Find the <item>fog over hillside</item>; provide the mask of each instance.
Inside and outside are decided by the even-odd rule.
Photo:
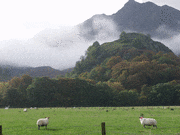
[[[152,38],[153,40],[161,42],[174,52],[176,55],[180,55],[180,34],[176,35],[170,38],[161,40],[160,39]]]
[[[93,39],[88,39],[88,40],[80,35],[80,33],[79,26],[61,28],[59,29],[45,29],[42,31],[36,34],[33,38],[26,40],[12,40],[0,41],[0,64],[5,64],[19,66],[28,66],[32,67],[45,66],[50,66],[53,68],[62,70],[67,68],[74,67],[76,62],[80,59],[80,56],[85,55],[85,52],[89,46],[93,44],[93,42],[97,41],[100,43],[112,41],[118,38],[119,34],[120,33],[115,33],[116,31],[115,25],[110,21],[105,18],[103,20],[96,17],[94,20],[93,27],[94,27],[101,31],[99,31],[98,36],[91,38]]]
[[[168,47],[170,49],[177,55],[180,55],[180,45],[179,47],[180,43],[180,33],[175,32],[163,25],[162,25],[156,30],[160,35],[161,33],[165,34],[170,35],[170,38],[166,38],[164,39],[158,38],[155,36],[151,36],[151,37],[154,41],[158,41],[162,43]],[[128,33],[133,32],[138,32],[136,31],[128,30],[124,30]],[[147,33],[142,33],[145,34],[149,34]]]
[[[106,20],[106,24],[102,23],[103,21],[96,18],[92,25],[98,29],[98,36],[89,36],[89,39],[82,37],[80,32],[77,27],[70,27],[65,30],[59,29],[46,29],[37,34],[34,38],[27,40],[8,40],[0,42],[0,64],[13,64],[17,66],[28,66],[32,67],[45,66],[50,66],[53,68],[62,70],[67,68],[74,67],[76,62],[80,59],[80,56],[85,55],[85,52],[89,46],[93,44],[93,42],[97,41],[101,44],[104,42],[109,42],[118,39],[120,32],[116,32],[116,26],[113,22]],[[179,38],[180,40],[180,34],[167,39],[159,39],[155,37],[152,37],[153,40],[161,42],[171,49],[176,55],[180,55],[180,49],[179,45],[180,43]],[[166,32],[166,30],[161,28],[158,32]],[[133,31],[127,30],[127,32],[137,32]]]
[[[122,31],[119,30],[117,25],[109,15],[102,14],[100,15],[95,15],[91,18],[80,24],[75,26],[69,26],[57,28],[49,28],[45,29],[38,33],[32,38],[27,40],[8,40],[0,41],[0,64],[2,65],[9,64],[7,65],[26,66],[34,67],[45,66],[50,66],[53,68],[62,70],[67,68],[74,67],[76,62],[80,60],[80,56],[85,55],[85,52],[89,46],[93,44],[93,42],[97,41],[101,44],[105,42],[110,42],[119,38],[119,36]],[[180,47],[179,49],[180,41],[180,35],[178,31],[174,31],[165,25],[161,25],[155,30],[156,34],[163,35],[169,35],[168,38],[164,39],[157,38],[156,36],[150,36],[153,40],[161,42],[171,49],[176,55],[180,55]],[[129,29],[125,29],[126,32],[137,32],[137,31]],[[144,34],[149,34],[147,33],[144,32]]]

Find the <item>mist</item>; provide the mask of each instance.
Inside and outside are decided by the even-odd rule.
[[[49,66],[56,69],[62,70],[67,68],[71,68],[75,66],[76,62],[80,60],[80,57],[85,55],[85,51],[96,41],[97,41],[101,44],[105,42],[110,42],[118,39],[121,32],[118,29],[114,22],[108,16],[104,15],[95,15],[90,19],[78,25],[74,26],[69,26],[57,28],[51,29],[53,28],[47,28],[37,33],[34,37],[27,40],[14,40],[16,39],[0,41],[0,65],[12,65],[22,67],[30,67]],[[180,34],[174,32],[166,27],[162,25],[156,30],[156,34],[169,35],[170,38],[163,39],[159,39],[155,37],[152,37],[153,40],[161,42],[171,49],[176,55],[180,55],[180,51],[179,44]],[[131,32],[136,32],[129,30],[124,30],[128,33]]]
[[[113,40],[119,38],[119,36],[121,32],[117,30],[119,29],[118,28],[114,21],[108,16],[104,14],[100,14],[102,15],[95,15],[90,19],[84,22],[82,26],[82,24],[78,25],[78,27],[80,31],[80,35],[85,38],[85,39],[90,41],[95,40],[101,42],[108,42]]]
[[[96,41],[97,41],[101,44],[105,42],[109,42],[114,40],[118,38],[119,34],[116,30],[115,24],[111,21],[105,18],[96,18],[93,22],[93,29],[98,30],[98,33],[94,38],[90,40],[81,35],[83,30],[84,34],[89,31],[78,28],[81,25],[69,27],[62,27],[58,29],[45,29],[35,35],[34,37],[27,40],[14,40],[16,39],[0,41],[0,65],[12,65],[22,67],[29,67],[50,66],[56,69],[62,70],[68,68],[74,67],[76,63],[82,55],[85,55],[85,50]]]
[[[162,25],[158,27],[155,32],[159,35],[161,35],[162,38],[158,38],[154,36],[154,37],[151,38],[155,41],[156,41],[160,42],[164,44],[166,46],[171,50],[172,50],[175,55],[179,55],[180,53],[180,49],[179,44],[180,46],[180,39],[179,41],[180,37],[180,33],[176,32],[164,25]],[[167,37],[168,38],[163,38],[163,36]]]
[[[179,54],[180,56],[180,39],[179,41],[180,37],[180,34],[173,36],[170,38],[165,39],[151,38],[155,41],[158,41],[162,43],[166,46],[171,50],[172,50],[174,54],[178,56]]]

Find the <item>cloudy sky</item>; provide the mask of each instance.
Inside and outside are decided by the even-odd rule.
[[[78,50],[84,52],[81,54],[77,53],[77,50],[70,50],[70,55],[63,52],[59,53],[60,49],[49,48],[45,48],[42,43],[34,41],[29,42],[30,39],[34,37],[37,33],[41,33],[45,29],[51,29],[53,37],[56,33],[63,34],[63,29],[67,34],[68,29],[77,24],[81,23],[96,14],[103,14],[110,15],[117,12],[120,8],[121,9],[128,0],[112,0],[108,1],[102,0],[55,0],[1,0],[0,3],[0,52],[0,63],[7,61],[17,63],[18,61],[20,65],[37,66],[51,66],[55,68],[61,68],[64,64],[64,68],[69,65],[64,63],[71,60],[75,61],[78,57],[84,53],[85,48],[80,49]],[[179,0],[149,0],[161,6],[166,4],[180,10]],[[140,3],[149,1],[147,0],[134,0]],[[73,66],[75,62],[74,62],[68,66]],[[61,64],[57,64],[58,60]],[[57,33],[56,30],[60,30]],[[65,33],[63,36],[67,36]]]
[[[123,7],[128,0],[113,0],[109,1],[101,0],[62,0],[48,0],[0,0],[0,15],[1,19],[0,24],[0,41],[4,40],[13,39],[24,39],[31,38],[37,33],[46,28],[59,28],[63,26],[73,26],[83,22],[84,21],[89,18],[96,14],[100,14],[104,13],[110,15],[116,12]],[[159,5],[163,5],[166,4],[176,8],[180,10],[180,4],[179,0],[134,0],[140,3],[144,2],[151,1]]]
[[[1,19],[0,26],[0,41],[3,40],[15,38],[17,39],[29,38],[33,37],[36,33],[46,28],[58,28],[61,26],[72,26],[80,23],[91,17],[96,14],[100,14],[102,13],[109,14],[109,15],[114,13],[118,11],[127,1],[128,0],[112,0],[110,1],[98,0],[46,0],[1,0],[0,3],[0,15]],[[138,0],[136,1],[140,1],[142,0]]]

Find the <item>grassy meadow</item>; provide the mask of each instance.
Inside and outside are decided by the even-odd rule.
[[[172,134],[180,135],[180,106],[172,107],[165,107],[160,106],[156,107],[149,106],[151,107],[93,107],[59,108],[46,108],[30,109],[29,108],[27,112],[23,112],[23,108],[10,108],[6,110],[4,108],[0,109],[0,125],[2,125],[2,131],[3,135],[64,135],[68,134],[77,135],[82,135],[86,134],[99,135],[101,134],[101,123],[105,121],[106,127],[106,134],[109,135],[132,134],[142,134],[146,135],[157,134],[163,134],[163,135],[167,134],[171,135]],[[152,127],[142,128],[144,127],[140,124],[139,117],[143,113],[145,117],[149,117],[157,119],[157,129]],[[46,117],[50,117],[49,121],[49,125],[47,126],[47,130],[42,126],[39,131],[36,123],[39,118],[43,118]],[[170,109],[173,108],[174,110]]]

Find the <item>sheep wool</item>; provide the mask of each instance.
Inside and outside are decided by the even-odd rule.
[[[157,121],[155,119],[151,118],[147,118],[139,117],[140,121],[144,128],[146,127],[144,126],[152,126],[157,128]]]
[[[44,117],[46,118],[42,118],[37,120],[38,130],[40,129],[40,126],[45,126],[47,130],[47,126],[49,123],[49,118],[51,117]]]
[[[27,109],[26,108],[22,111],[27,112]]]

